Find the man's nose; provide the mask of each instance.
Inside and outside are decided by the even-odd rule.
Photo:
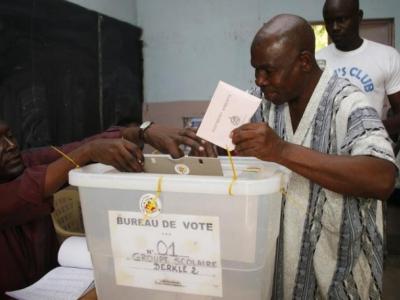
[[[337,31],[340,29],[339,23],[337,21],[333,21],[332,24],[332,30]]]
[[[267,76],[259,75],[255,77],[257,78],[256,79],[255,82],[257,86],[262,87],[267,85],[268,83],[268,79],[265,77]]]

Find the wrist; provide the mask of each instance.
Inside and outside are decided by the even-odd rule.
[[[77,159],[80,163],[82,166],[94,161],[95,161],[92,156],[93,156],[93,149],[97,148],[96,147],[96,140],[93,140],[83,145],[75,150]]]
[[[140,144],[140,140],[139,133],[140,130],[139,127],[135,126],[136,127],[131,127],[123,128],[121,131],[121,138],[124,139],[125,139],[136,144]]]
[[[149,140],[149,131],[153,125],[154,123],[151,121],[144,121],[139,127],[139,140],[141,144],[144,144],[148,142]]]
[[[285,141],[281,140],[281,141],[278,146],[275,153],[276,153],[276,158],[275,162],[282,165],[285,165],[285,162],[286,164],[288,156],[290,159],[291,144]]]

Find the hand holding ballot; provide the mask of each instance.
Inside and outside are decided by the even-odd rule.
[[[231,134],[232,142],[236,145],[235,150],[238,155],[243,156],[249,156],[256,157],[262,160],[269,161],[277,161],[285,143],[266,123],[247,123],[233,130]]]
[[[244,124],[249,122],[262,100],[224,82],[220,81],[216,89],[200,126],[197,132],[197,136],[227,150],[233,150],[235,146],[232,142],[230,135],[232,130]]]
[[[262,160],[271,161],[276,161],[280,152],[284,145],[284,141],[265,123],[248,123],[261,103],[261,99],[247,93],[224,82],[220,81],[215,91],[202,122],[197,132],[198,136],[226,150],[235,150],[236,154],[243,156],[249,156],[256,157]]]

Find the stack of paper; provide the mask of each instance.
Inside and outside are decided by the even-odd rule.
[[[58,254],[58,261],[61,266],[54,269],[41,278],[41,279],[27,288],[5,293],[15,299],[24,300],[76,300],[89,291],[94,287],[93,269],[89,251],[84,237],[70,237],[63,242]]]

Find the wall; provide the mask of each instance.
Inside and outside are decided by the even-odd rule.
[[[178,0],[166,1],[158,0],[146,1],[138,0],[138,25],[143,28],[144,54],[145,101],[150,102],[209,99],[218,81],[223,80],[240,87],[249,86],[251,78],[249,64],[248,45],[253,33],[261,21],[259,0],[250,0],[246,1],[236,0]]]
[[[143,29],[144,53],[144,91],[145,107],[144,118],[152,118],[152,112],[160,110],[171,118],[180,118],[176,113],[178,105],[186,105],[186,101],[192,101],[197,106],[203,100],[202,107],[206,107],[218,81],[223,80],[244,90],[252,84],[254,75],[250,63],[249,46],[256,31],[266,20],[278,13],[291,13],[300,15],[311,21],[322,20],[322,12],[323,0],[283,0],[279,1],[271,0],[109,0],[69,0],[81,5],[137,25]],[[396,0],[360,0],[360,4],[366,18],[395,18],[395,32],[400,32],[400,2]],[[159,106],[157,104],[170,102],[171,106]],[[400,36],[396,41],[396,46],[400,50]]]
[[[300,1],[288,0],[275,1],[271,0],[184,0],[137,0],[138,26],[143,27],[144,50],[145,102],[162,102],[182,100],[205,100],[210,98],[219,79],[243,89],[247,88],[253,80],[253,71],[249,64],[249,45],[257,29],[272,16],[279,13],[287,12],[301,15],[309,20],[321,20],[323,1],[319,0],[304,0]],[[396,0],[360,0],[366,18],[382,18],[393,17],[400,21],[400,2]],[[400,36],[395,43],[400,48]],[[398,27],[400,22],[396,22],[397,28],[396,32],[400,32]]]
[[[89,9],[103,14],[126,22],[135,25],[137,24],[137,9],[136,0],[68,0],[68,1]]]

